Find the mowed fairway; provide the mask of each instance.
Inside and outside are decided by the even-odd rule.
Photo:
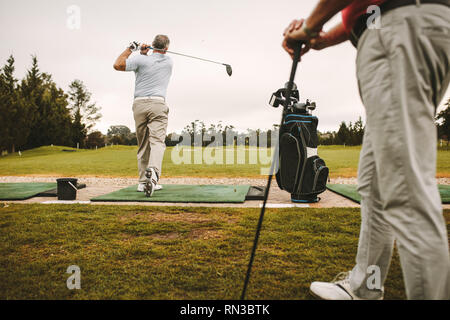
[[[12,204],[0,207],[0,299],[239,299],[259,212],[259,209],[227,208],[187,208],[165,207],[62,205],[33,205]],[[360,219],[358,209],[333,208],[329,209],[269,209],[265,219],[248,291],[248,299],[311,299],[308,290],[310,282],[316,280],[330,281],[337,273],[352,269],[357,248]],[[398,256],[395,253],[385,286],[385,299],[405,299],[404,289]],[[68,290],[66,286],[68,275],[65,270],[73,264],[81,268],[81,290]],[[444,214],[449,227],[450,209]]]
[[[0,208],[0,299],[238,299],[241,292],[259,213],[257,208],[154,207],[140,206],[11,204],[1,203]],[[338,273],[353,268],[358,241],[360,217],[359,208],[291,208],[267,210],[247,294],[248,299],[310,299],[309,286],[312,281],[330,281]],[[121,177],[136,176],[136,147],[115,146],[94,150],[62,151],[63,147],[44,147],[0,158],[0,175],[39,175]],[[173,148],[168,148],[164,160],[165,175],[175,177],[261,177],[259,164],[177,164],[172,155]],[[332,177],[355,177],[360,147],[321,147],[320,153],[331,167]],[[405,299],[404,288],[398,255],[395,253],[385,286],[385,299]],[[81,270],[81,290],[67,290],[66,283],[68,278],[67,267],[77,265]],[[439,151],[438,176],[450,177],[449,151]],[[443,213],[450,229],[450,209]],[[252,150],[245,150],[247,161]],[[227,152],[235,153],[232,147]]]
[[[133,177],[137,175],[136,147],[128,146],[119,146],[107,147],[96,150],[76,150],[72,152],[64,152],[63,149],[71,149],[66,147],[49,146],[23,152],[21,157],[17,153],[0,158],[0,175],[10,175],[14,176],[31,175],[68,176]],[[266,168],[270,165],[266,163],[270,157],[270,150],[252,148],[243,150],[228,147],[223,150],[222,163],[207,164],[204,160],[205,148],[196,148],[191,151],[187,150],[182,153],[173,148],[167,148],[163,164],[163,176],[169,177],[261,177],[261,167]],[[319,155],[324,158],[329,168],[331,177],[356,177],[359,157],[360,147],[326,146],[320,146]],[[450,177],[450,150],[438,150],[437,177]],[[245,156],[244,163],[238,163],[238,155],[241,151]],[[180,163],[183,154],[187,154],[187,161]],[[251,162],[251,155],[256,155],[255,162]],[[231,162],[227,165],[227,155]],[[259,156],[260,151],[263,156]]]

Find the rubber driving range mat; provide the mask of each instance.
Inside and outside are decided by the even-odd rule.
[[[57,184],[55,183],[0,183],[0,200],[25,200],[33,197],[39,194],[56,188]]]
[[[360,203],[361,197],[357,191],[357,185],[335,184],[328,184],[327,189],[336,193],[355,202]],[[450,204],[450,185],[440,185],[438,186],[441,198],[443,204]]]
[[[152,197],[148,198],[143,192],[137,192],[137,184],[114,192],[91,199],[94,202],[161,202],[184,203],[243,203],[246,199],[247,194],[250,188],[250,185],[174,185],[163,185],[163,189],[154,192]]]

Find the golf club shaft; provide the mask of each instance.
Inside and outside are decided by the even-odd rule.
[[[275,163],[278,163],[279,139],[278,139],[274,154],[274,157],[269,174],[266,188],[264,196],[264,199],[259,218],[255,236],[247,271],[243,289],[240,299],[244,301],[250,277],[253,263],[256,251],[264,217],[265,209],[267,202],[270,188],[274,172],[275,167]],[[286,93],[286,99],[280,126],[282,125],[284,117],[284,113],[289,105],[290,101],[290,96],[292,92],[293,85],[298,64],[300,57],[301,50],[304,43],[300,41],[294,50],[294,55],[292,67],[289,81]]]
[[[156,49],[152,47],[147,47],[148,49],[155,50],[166,51],[164,52],[169,53],[186,57],[200,60],[213,63],[223,65],[227,65],[224,63],[218,62],[202,58],[189,55],[184,54],[171,51],[167,50]]]

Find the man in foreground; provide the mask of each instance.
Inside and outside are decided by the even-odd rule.
[[[303,55],[311,48],[318,50],[349,40],[357,47],[357,75],[361,97],[366,109],[367,121],[358,172],[358,190],[362,198],[361,205],[362,220],[356,264],[352,271],[342,273],[332,282],[312,282],[310,289],[312,294],[323,299],[382,299],[384,291],[383,284],[387,275],[395,240],[398,248],[408,299],[450,299],[450,264],[448,238],[435,176],[436,170],[436,148],[437,136],[434,118],[436,110],[446,91],[450,80],[450,4],[448,0],[321,0],[307,20],[294,20],[285,31],[284,48],[292,57],[295,43],[302,40],[307,42]],[[381,10],[381,26],[372,30],[367,27],[368,18],[363,16],[370,5],[378,5]],[[321,31],[324,24],[342,9],[342,23],[325,33]]]
[[[152,55],[148,56],[149,47],[144,44],[141,46],[135,42],[131,43],[129,47],[118,57],[114,65],[114,69],[120,71],[134,71],[136,76],[133,108],[133,112],[136,126],[136,132],[138,144],[138,151],[137,156],[138,160],[139,182],[137,191],[142,192],[146,191],[150,197],[155,190],[159,190],[161,186],[157,185],[159,179],[161,175],[162,162],[165,150],[165,139],[167,130],[169,109],[165,102],[167,89],[172,72],[173,64],[172,60],[166,53],[170,43],[169,38],[164,35],[157,35],[152,44],[154,50]],[[131,54],[140,49],[140,54],[129,58]]]

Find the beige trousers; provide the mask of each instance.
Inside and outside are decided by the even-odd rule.
[[[437,107],[444,95],[450,80],[450,8],[435,4],[423,4],[419,6],[411,5],[389,11],[381,16],[381,29],[365,31],[358,43],[357,72],[361,97],[366,108],[367,122],[358,171],[358,190],[361,196],[361,227],[356,264],[350,275],[350,284],[359,296],[366,298],[378,298],[380,290],[368,289],[367,281],[373,274],[373,265],[380,269],[381,286],[386,278],[395,240],[398,248],[407,297],[411,299],[450,299],[450,262],[447,229],[443,216],[441,202],[436,180],[437,131],[434,118]]]
[[[160,178],[161,174],[162,163],[166,146],[165,143],[165,139],[167,131],[169,109],[165,102],[154,99],[147,99],[143,100],[135,100],[133,106],[133,111],[136,127],[136,131],[138,146],[138,150],[137,157],[138,161],[139,181],[141,184],[146,182],[145,172],[148,167],[153,167]]]

